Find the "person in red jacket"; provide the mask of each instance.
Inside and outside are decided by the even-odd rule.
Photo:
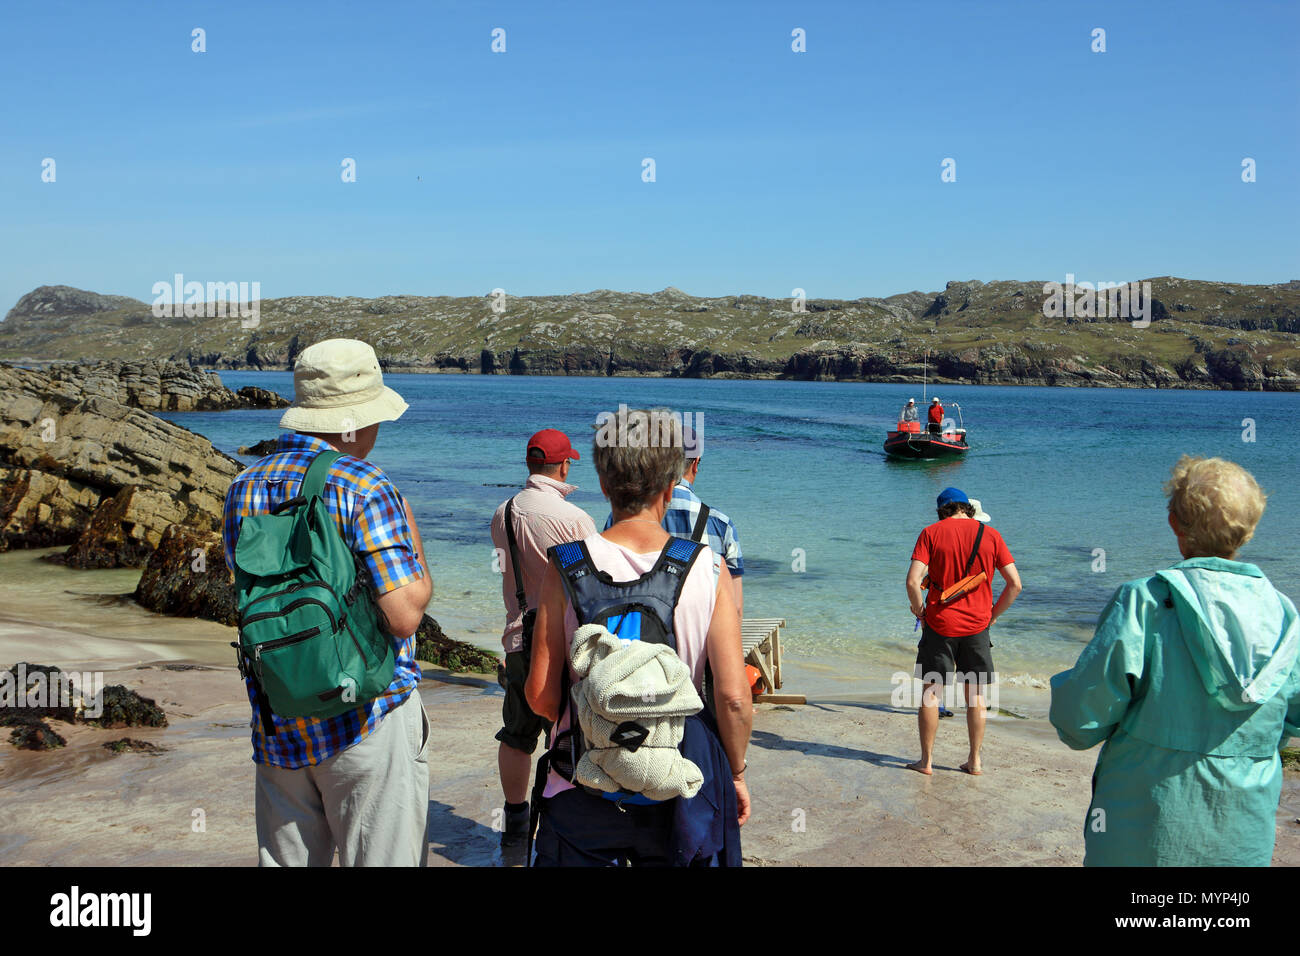
[[[942,429],[942,425],[944,417],[944,409],[937,396],[932,399],[928,412],[929,432],[932,434],[939,434]]]
[[[922,530],[914,548],[905,585],[913,613],[924,625],[917,653],[916,675],[924,684],[918,718],[922,757],[907,768],[931,775],[933,747],[938,727],[940,685],[955,682],[964,684],[970,750],[960,769],[975,776],[981,773],[980,753],[985,723],[984,688],[997,678],[991,655],[990,626],[1011,605],[1022,590],[1019,575],[1007,546],[996,530],[977,519],[983,512],[975,508],[963,492],[952,487],[944,489],[937,498],[938,521]],[[941,593],[965,577],[983,572],[986,578],[972,590],[946,604],[940,603]],[[995,568],[1006,582],[996,604],[992,600],[991,584]],[[929,594],[923,591],[922,582],[929,575]]]

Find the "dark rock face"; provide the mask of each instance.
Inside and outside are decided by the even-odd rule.
[[[149,557],[134,595],[135,600],[147,609],[172,616],[197,617],[233,626],[239,622],[232,574],[226,566],[222,537],[218,532],[198,530],[175,523],[166,529],[157,547]]]
[[[238,454],[246,456],[258,457],[259,458],[273,453],[277,444],[278,439],[266,439],[256,443],[251,446],[241,446],[238,450]]]
[[[495,655],[467,643],[448,638],[435,620],[426,613],[416,634],[416,657],[455,672],[471,672],[488,673],[496,671],[499,661]]]
[[[287,399],[270,390],[254,386],[243,386],[235,392],[239,398],[243,400],[242,408],[260,408],[271,409],[287,407],[292,403]]]

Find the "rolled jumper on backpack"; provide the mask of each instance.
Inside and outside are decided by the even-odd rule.
[[[673,537],[666,543],[653,567],[638,578],[624,582],[614,581],[608,573],[596,567],[583,541],[564,543],[550,548],[547,555],[558,570],[579,627],[590,624],[602,625],[612,634],[621,639],[666,645],[675,653],[678,645],[674,629],[674,612],[688,573],[699,556],[709,549],[701,543]],[[529,832],[529,856],[531,862],[531,843],[539,819],[549,770],[589,793],[627,805],[650,805],[658,802],[628,791],[609,793],[586,786],[573,779],[588,743],[581,728],[571,689],[569,648],[561,672],[561,709],[568,712],[568,728],[548,734],[548,748],[538,761]],[[634,751],[646,738],[647,727],[632,719],[621,725],[611,740]]]

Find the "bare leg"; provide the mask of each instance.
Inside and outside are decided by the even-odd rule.
[[[938,697],[935,691],[938,685],[932,683],[924,685],[921,705],[918,709],[918,723],[921,747],[921,759],[906,767],[926,775],[932,775],[932,754],[939,721],[938,710]]]
[[[966,704],[968,733],[970,748],[967,762],[961,765],[961,769],[973,775],[982,775],[980,755],[986,720],[985,702],[980,685],[973,681],[968,681],[964,684]]]
[[[498,763],[503,792],[507,803],[516,804],[525,802],[528,798],[528,791],[531,769],[531,755],[501,742],[498,753]]]

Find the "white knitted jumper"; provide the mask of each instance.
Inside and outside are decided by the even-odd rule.
[[[579,679],[571,689],[581,729],[589,747],[580,759],[575,775],[577,782],[609,793],[624,789],[658,800],[695,796],[703,783],[702,770],[679,753],[685,718],[700,711],[703,704],[692,683],[689,669],[670,646],[618,639],[601,625],[589,624],[576,629],[570,647],[570,662]],[[610,741],[615,728],[628,720],[647,727],[650,735],[635,752]]]

